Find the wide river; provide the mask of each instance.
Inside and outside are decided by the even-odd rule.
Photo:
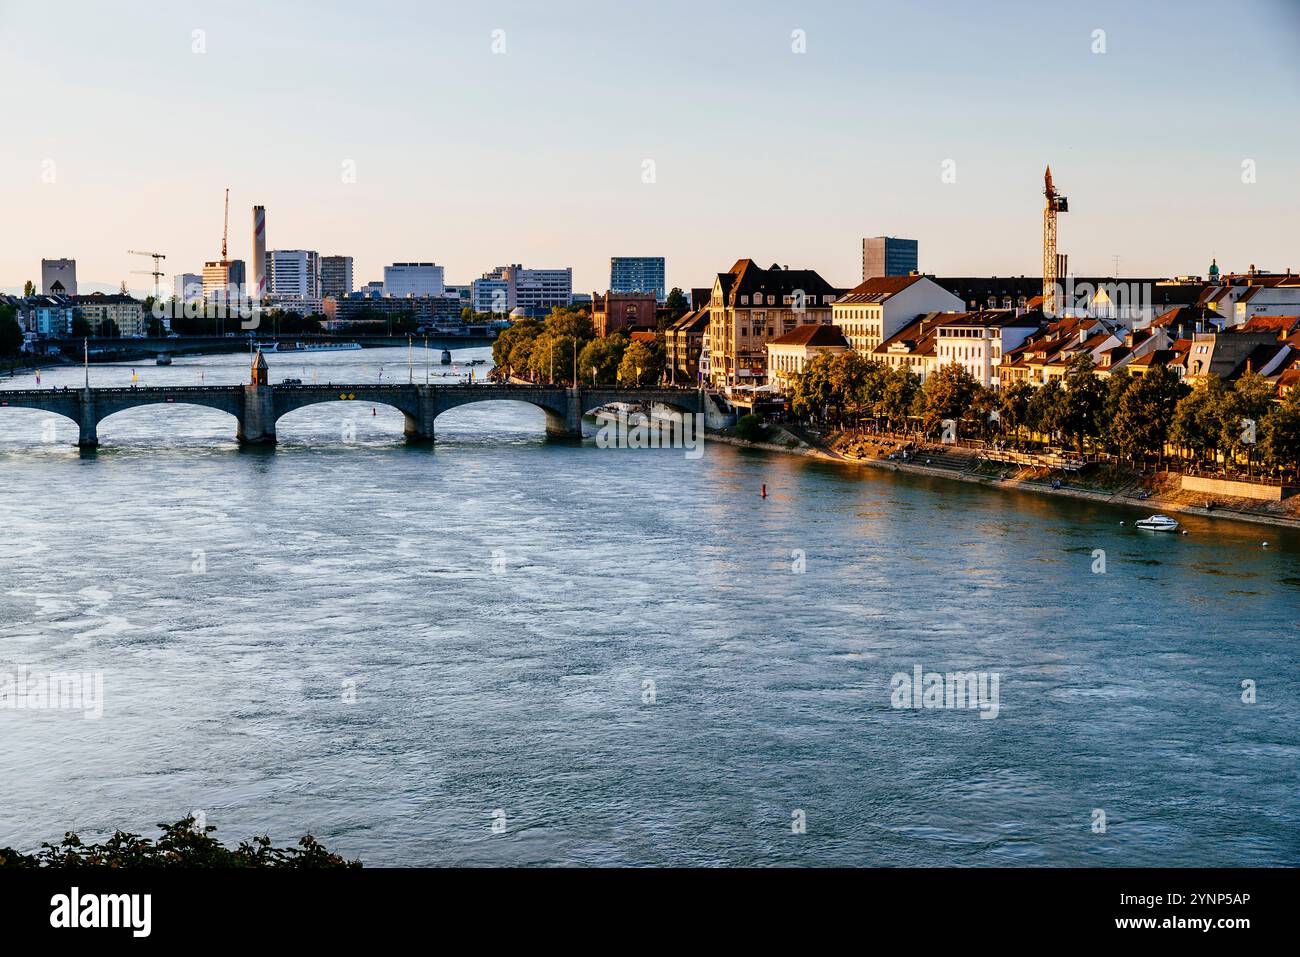
[[[164,405],[124,412],[101,423],[99,451],[79,454],[72,423],[25,409],[0,411],[0,671],[102,673],[104,714],[0,708],[0,845],[30,850],[71,830],[97,840],[118,827],[157,836],[153,824],[200,810],[228,844],[265,832],[279,845],[308,832],[367,864],[1295,865],[1300,857],[1300,535],[1280,529],[1187,517],[1185,535],[1138,532],[1133,509],[1001,491],[706,443],[704,455],[546,442],[542,412],[521,403],[486,403],[442,415],[435,448],[406,448],[400,412],[357,402],[308,407],[281,419],[275,450],[240,451],[233,418],[214,410]],[[270,357],[273,380],[406,382],[406,349]],[[996,675],[997,710],[893,707],[891,678],[914,670]],[[136,368],[141,385],[246,382],[247,356],[220,356]],[[128,385],[132,366],[92,367],[94,385]],[[80,384],[80,368],[43,369],[42,387]],[[32,388],[31,376],[0,380],[0,388]]]

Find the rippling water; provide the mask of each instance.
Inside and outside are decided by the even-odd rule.
[[[95,838],[118,826],[140,831],[200,808],[228,842],[266,831],[281,844],[307,831],[368,864],[1294,865],[1300,848],[1297,611],[1300,606],[1300,537],[1289,531],[1187,517],[1188,536],[1140,534],[1130,509],[1005,492],[712,445],[698,461],[673,451],[611,450],[545,442],[543,413],[526,405],[496,402],[445,413],[433,450],[405,447],[400,413],[356,402],[305,408],[281,420],[276,450],[240,451],[231,416],[186,406],[130,410],[102,423],[98,453],[79,455],[70,422],[42,442],[43,412],[0,412],[0,670],[104,672],[105,716],[0,709],[0,844],[30,849],[73,828]],[[1000,712],[892,709],[889,679],[920,664],[925,670],[999,673]],[[272,358],[272,378],[407,381],[406,349]],[[243,382],[248,360],[237,355],[138,368],[142,384]],[[131,366],[92,368],[96,385],[127,384]],[[45,370],[42,384],[78,384],[80,369]],[[1094,548],[1106,550],[1106,574],[1092,574]],[[1257,703],[1241,702],[1245,679],[1257,682]],[[1094,808],[1106,812],[1107,833],[1092,833]],[[791,833],[794,812],[806,815],[806,834]]]

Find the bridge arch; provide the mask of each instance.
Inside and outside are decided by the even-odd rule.
[[[24,404],[7,401],[0,405],[0,414],[13,410],[20,411],[21,415],[11,417],[19,421],[27,417],[34,427],[31,433],[32,444],[39,442],[63,442],[62,435],[65,431],[67,435],[80,434],[80,421],[73,409],[53,408],[35,404]],[[45,423],[56,420],[62,428],[56,426],[51,433]],[[6,437],[12,433],[13,429],[6,429],[4,433]]]
[[[362,391],[354,390],[350,393],[342,393],[353,397],[345,398],[336,393],[326,397],[315,397],[301,402],[286,402],[284,408],[277,400],[274,417],[273,430],[277,437],[285,419],[292,420],[298,413],[311,409],[324,414],[330,407],[342,407],[340,411],[346,410],[343,421],[347,420],[346,412],[353,412],[352,419],[370,418],[369,409],[381,407],[388,412],[396,412],[402,416],[402,432],[409,440],[420,440],[424,438],[418,407],[411,409],[412,404],[388,395],[380,397],[367,395]],[[346,424],[340,431],[346,436]]]

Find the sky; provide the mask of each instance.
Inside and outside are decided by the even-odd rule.
[[[433,261],[445,266],[447,283],[466,283],[499,264],[574,268],[574,291],[606,290],[611,255],[664,255],[669,286],[704,286],[740,257],[816,270],[838,287],[861,281],[861,237],[886,234],[918,239],[921,270],[942,275],[1033,275],[1041,271],[1042,174],[1047,163],[1070,204],[1058,232],[1075,274],[1133,276],[1204,275],[1213,256],[1225,270],[1300,268],[1300,0],[1153,2],[714,0],[491,2],[238,2],[0,0],[0,115],[6,119],[0,156],[0,290],[39,280],[40,258],[75,257],[81,287],[149,289],[151,261],[126,250],[163,251],[165,273],[195,272],[220,253],[224,188],[230,188],[230,257],[249,258],[252,205],[267,206],[268,246],[354,256],[356,285],[379,279],[390,261]]]

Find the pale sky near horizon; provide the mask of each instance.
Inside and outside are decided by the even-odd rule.
[[[125,250],[164,251],[167,280],[220,255],[223,189],[231,188],[230,256],[249,258],[252,204],[267,205],[269,246],[354,255],[356,285],[381,278],[384,263],[416,260],[443,263],[450,283],[466,283],[497,264],[574,268],[574,291],[605,290],[610,255],[664,255],[669,286],[703,286],[739,257],[817,269],[834,285],[860,281],[862,236],[885,234],[919,239],[922,270],[943,275],[1035,275],[1040,269],[1042,170],[1048,162],[1072,209],[1061,218],[1059,245],[1075,274],[1128,275],[1204,274],[1213,255],[1225,269],[1300,267],[1300,0],[1153,2],[829,2],[461,2],[79,2],[0,0],[0,104],[6,124],[0,156],[0,290],[39,280],[40,258],[75,257],[80,285],[150,287],[149,261]],[[795,30],[805,31],[806,53],[792,52]],[[1093,53],[1095,30],[1105,30],[1105,53]],[[505,53],[492,52],[496,30],[504,31]],[[1246,160],[1254,161],[1255,183],[1242,182]],[[654,161],[654,183],[643,182],[644,161]]]

